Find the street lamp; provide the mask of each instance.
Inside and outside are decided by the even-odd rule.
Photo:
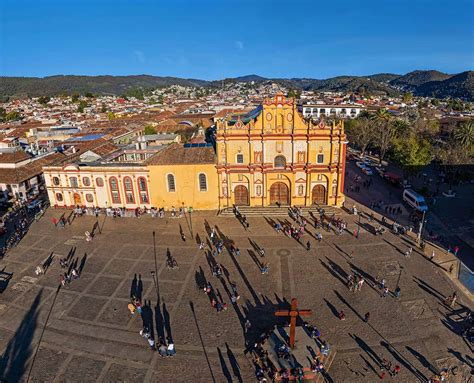
[[[357,235],[356,237],[358,240],[360,232],[361,220],[361,216],[359,211],[358,213],[358,220]]]
[[[425,217],[426,211],[423,211],[422,221],[421,219],[420,223],[419,228],[417,239],[418,246],[419,245],[420,245],[422,233],[424,222],[425,224]]]

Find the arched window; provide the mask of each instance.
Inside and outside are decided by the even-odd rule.
[[[53,180],[53,185],[57,186],[60,185],[60,179],[57,177],[53,177],[52,182]]]
[[[62,193],[56,193],[56,199],[58,202],[62,202],[63,201],[63,197]]]
[[[170,174],[167,175],[168,187],[168,191],[171,192],[175,192],[176,190],[175,183],[175,179],[174,175]]]
[[[143,177],[139,177],[137,183],[138,181],[138,186],[141,203],[149,203],[149,202],[146,179]]]
[[[286,164],[286,158],[284,156],[280,155],[276,157],[275,158],[274,163],[274,167],[277,168],[285,168]]]
[[[97,179],[96,177],[96,184],[98,187],[102,187],[104,186],[104,182],[102,178],[98,177]]]
[[[87,177],[83,177],[82,179],[83,185],[87,187],[90,186],[90,179]]]
[[[76,188],[78,188],[78,181],[77,177],[70,177],[70,183],[71,187]]]
[[[94,199],[93,200],[93,195],[88,193],[87,195],[86,193],[86,201],[90,203],[93,203]]]
[[[123,181],[125,193],[126,201],[126,203],[131,204],[135,203],[134,197],[133,186],[132,181],[130,177],[124,177]]]
[[[117,179],[114,177],[110,177],[109,182],[111,195],[112,197],[112,202],[116,204],[118,204],[121,202]]]
[[[202,191],[207,191],[207,182],[206,175],[204,173],[200,173],[199,176],[199,190]]]

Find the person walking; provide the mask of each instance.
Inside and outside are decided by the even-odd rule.
[[[307,251],[310,251],[311,249],[311,245],[310,241],[307,241],[306,246]]]
[[[338,318],[341,320],[345,320],[345,315],[344,311],[341,310],[338,315]]]
[[[392,376],[397,376],[401,369],[401,368],[398,364],[396,365],[395,365],[392,371]]]
[[[389,291],[388,287],[384,287],[382,295],[382,297],[387,297],[389,293]]]

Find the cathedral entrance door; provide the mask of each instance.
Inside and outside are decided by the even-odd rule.
[[[249,194],[248,189],[246,186],[242,185],[238,185],[235,189],[234,194],[235,205],[240,206],[248,206],[249,204]]]
[[[273,205],[279,204],[282,205],[288,205],[290,204],[290,200],[289,189],[287,185],[282,182],[275,182],[270,188],[270,204]]]
[[[322,185],[315,185],[312,190],[312,202],[313,204],[324,205],[327,203],[326,200],[326,188]]]

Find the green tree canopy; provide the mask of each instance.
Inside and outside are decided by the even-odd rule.
[[[292,98],[299,99],[301,95],[301,90],[297,89],[290,89],[287,95],[288,98]]]
[[[116,116],[113,112],[109,111],[107,117],[108,115],[108,120],[112,120],[116,118]]]
[[[102,103],[101,108],[101,113],[106,113],[108,109],[107,108],[107,107],[105,103]]]
[[[464,149],[465,149],[472,155],[474,143],[474,119],[469,120],[464,122],[454,131],[454,136],[459,145]]]
[[[157,134],[156,128],[151,125],[146,125],[144,128],[144,134],[146,135],[150,135]]]
[[[86,98],[94,98],[94,95],[90,92],[86,92],[85,95]]]
[[[42,105],[45,106],[49,103],[50,99],[50,97],[48,96],[42,96],[38,98],[38,102]]]
[[[82,99],[79,103],[77,110],[77,112],[82,113],[84,112],[84,110],[88,105],[87,101],[83,100]]]
[[[5,115],[4,120],[4,121],[8,122],[21,120],[22,118],[21,114],[17,111],[11,111]]]
[[[432,159],[432,147],[428,140],[418,138],[413,134],[408,136],[396,138],[393,141],[393,147],[392,149],[394,161],[408,173],[417,172],[423,167],[431,163]]]
[[[74,103],[78,101],[80,96],[78,93],[74,93],[73,95],[72,93],[71,100]]]

